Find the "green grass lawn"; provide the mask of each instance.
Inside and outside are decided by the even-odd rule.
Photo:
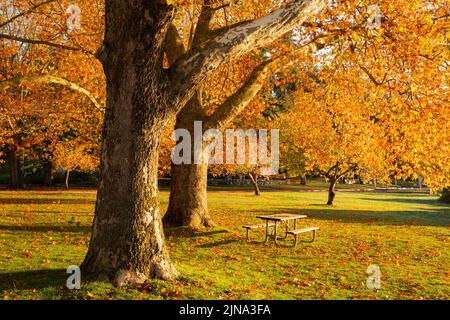
[[[256,198],[250,191],[209,191],[209,205],[212,216],[217,225],[214,229],[193,232],[183,229],[166,229],[166,239],[172,259],[181,275],[173,282],[153,280],[139,288],[115,288],[109,284],[82,282],[82,290],[66,290],[65,286],[67,266],[80,264],[86,252],[95,202],[95,191],[30,191],[22,192],[0,191],[0,297],[4,299],[223,299],[449,299],[449,263],[450,207],[437,202],[437,197],[418,193],[338,192],[334,207],[325,207],[326,192],[267,192]],[[242,225],[257,222],[256,215],[278,212],[304,213],[308,215],[301,225],[321,227],[315,243],[300,242],[295,249],[262,244],[264,230],[251,233],[255,242],[247,243]],[[371,263],[381,267],[381,290],[373,291],[366,288],[366,269]],[[168,192],[161,192],[162,207],[167,207]]]

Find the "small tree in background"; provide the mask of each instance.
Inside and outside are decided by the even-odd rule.
[[[98,166],[98,159],[95,155],[91,153],[88,146],[81,144],[76,141],[64,141],[57,144],[55,148],[54,155],[54,161],[55,167],[60,167],[64,169],[66,173],[65,176],[65,187],[67,191],[69,188],[69,180],[70,172],[74,170],[90,171],[94,171]]]

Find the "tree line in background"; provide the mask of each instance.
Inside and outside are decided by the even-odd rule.
[[[171,278],[176,274],[164,247],[157,196],[157,174],[170,174],[172,179],[169,206],[163,222],[173,226],[206,227],[214,225],[208,213],[206,186],[208,171],[214,175],[247,174],[257,186],[259,167],[249,164],[233,165],[171,164],[170,151],[175,143],[170,136],[174,128],[185,128],[192,133],[194,121],[202,121],[204,131],[211,128],[281,128],[281,173],[297,175],[307,172],[324,176],[330,183],[328,204],[333,204],[335,183],[340,179],[356,174],[366,180],[413,179],[422,175],[427,185],[436,190],[449,185],[448,65],[449,61],[448,4],[444,1],[379,1],[380,24],[374,26],[369,1],[298,1],[274,3],[270,1],[137,1],[84,1],[77,3],[82,13],[81,30],[69,30],[66,23],[68,2],[55,0],[38,3],[16,0],[0,5],[0,67],[1,113],[0,140],[2,159],[10,166],[11,186],[21,186],[21,166],[25,161],[51,174],[56,168],[64,168],[67,179],[71,170],[99,170],[100,181],[96,211],[96,227],[83,268],[89,273],[109,278],[118,285],[140,281],[147,277]]]

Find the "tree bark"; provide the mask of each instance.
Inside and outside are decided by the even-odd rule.
[[[338,181],[334,178],[330,178],[329,181],[329,185],[328,198],[327,205],[333,205],[333,203],[335,196],[335,189],[336,181]]]
[[[9,188],[14,189],[20,189],[24,187],[23,182],[23,176],[22,171],[20,165],[20,161],[17,155],[17,148],[13,145],[8,151],[8,160],[10,176]]]
[[[106,31],[104,43],[98,55],[103,64],[107,83],[107,100],[100,171],[100,178],[92,233],[88,252],[81,267],[83,272],[98,279],[110,279],[116,286],[140,284],[148,278],[173,279],[177,273],[170,260],[166,249],[159,208],[157,179],[158,167],[158,150],[164,127],[168,119],[169,99],[166,94],[167,82],[162,69],[162,46],[171,11],[164,1],[139,1],[132,6],[128,1],[108,1],[106,5]]]
[[[260,191],[257,179],[258,178],[257,174],[248,173],[251,180],[252,184],[254,188],[255,195],[258,196],[260,195]]]
[[[195,229],[202,227],[212,227],[213,223],[209,215],[207,204],[207,174],[208,168],[207,164],[182,164],[172,166],[172,172],[171,189],[169,201],[169,206],[163,220],[164,224],[171,227],[176,226],[186,226]]]

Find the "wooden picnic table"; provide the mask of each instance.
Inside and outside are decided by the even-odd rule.
[[[293,231],[297,230],[297,221],[308,217],[305,215],[295,214],[279,213],[281,214],[263,215],[257,216],[257,218],[261,219],[266,221],[266,234],[265,243],[269,242],[270,234],[269,227],[272,226],[274,227],[273,236],[274,241],[277,246],[278,244],[277,230],[278,224],[282,223],[285,224],[286,229],[285,230],[285,235],[282,239],[286,239],[291,229],[289,223],[291,221],[293,221]],[[297,240],[297,237],[294,238]]]

